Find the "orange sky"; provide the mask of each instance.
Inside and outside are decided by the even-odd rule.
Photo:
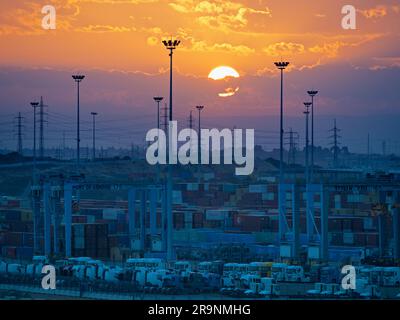
[[[368,131],[383,139],[399,135],[398,118],[400,111],[398,83],[400,78],[400,2],[392,0],[375,1],[367,0],[351,0],[357,11],[357,30],[344,30],[341,26],[341,9],[348,1],[319,0],[233,0],[229,1],[163,0],[0,0],[0,114],[9,114],[20,111],[30,114],[29,102],[43,95],[50,111],[66,114],[72,119],[75,111],[75,87],[71,78],[71,72],[81,71],[88,75],[81,87],[82,117],[89,117],[92,110],[100,113],[99,117],[110,118],[121,115],[138,119],[138,114],[148,117],[148,121],[129,125],[149,127],[154,126],[154,95],[161,95],[168,99],[168,53],[161,43],[162,39],[175,36],[183,42],[174,55],[175,78],[174,105],[174,117],[186,126],[189,113],[198,104],[205,105],[204,124],[211,126],[224,125],[278,130],[279,98],[279,83],[273,62],[282,58],[291,62],[285,78],[285,127],[301,131],[303,127],[303,102],[307,100],[306,90],[318,88],[316,129],[324,138],[335,117],[342,126],[344,136],[359,139],[352,145],[357,148],[364,141]],[[242,76],[238,79],[231,79],[228,83],[205,79],[210,71],[221,64],[235,68]],[[54,4],[57,11],[57,29],[45,31],[41,27],[41,7]],[[222,99],[218,94],[230,88],[237,93]]]
[[[341,8],[347,1],[306,1],[258,0],[206,1],[183,0],[60,0],[14,1],[2,0],[0,15],[0,57],[2,65],[77,69],[82,68],[115,69],[123,71],[139,71],[147,73],[156,73],[169,67],[160,40],[175,34],[183,41],[175,65],[182,73],[205,77],[213,67],[220,65],[230,65],[243,74],[259,75],[273,70],[271,63],[282,56],[292,61],[295,68],[310,67],[358,58],[353,64],[374,68],[400,65],[399,59],[391,50],[397,50],[399,38],[400,4],[396,1],[351,1],[358,11],[357,30],[347,31],[341,28]],[[57,31],[46,31],[41,29],[41,6],[52,3],[57,9]]]

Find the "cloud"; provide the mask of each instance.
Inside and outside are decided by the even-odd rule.
[[[337,42],[329,43],[325,43],[322,45],[316,45],[308,49],[310,52],[315,53],[319,53],[324,55],[328,57],[329,58],[333,58],[337,56],[340,48],[346,45],[347,44],[341,41],[335,41]]]
[[[238,2],[217,0],[212,2],[208,1],[202,1],[198,2],[191,0],[176,0],[168,4],[177,12],[188,14],[194,14],[196,17],[196,21],[203,25],[225,31],[247,27],[249,20],[249,16],[254,15],[271,17],[271,12],[269,8],[260,9],[256,9],[252,7],[246,6]]]
[[[200,52],[226,52],[233,53],[241,55],[248,55],[255,52],[255,50],[244,45],[233,45],[229,43],[217,43],[210,45],[206,43],[208,42],[202,41],[193,41],[192,44],[187,50],[191,51]]]
[[[87,26],[81,27],[76,29],[76,31],[81,32],[92,32],[97,33],[116,32],[129,32],[134,31],[137,29],[133,27],[120,26],[106,25],[89,25]]]
[[[375,70],[373,71],[386,69],[393,68],[400,68],[400,57],[377,57],[373,58],[373,60],[375,63],[371,66],[368,68],[371,70]]]
[[[160,42],[160,41],[157,37],[151,36],[152,37],[148,37],[147,40],[147,44],[150,46],[155,46],[159,44]]]
[[[290,56],[303,53],[305,52],[305,48],[303,44],[288,42],[279,42],[277,43],[271,44],[267,47],[263,49],[263,52],[267,53],[269,55],[274,57],[277,56]]]
[[[381,18],[387,15],[387,8],[384,6],[383,6],[380,5],[373,8],[363,10],[359,10],[364,17],[368,19],[374,18],[372,19]]]

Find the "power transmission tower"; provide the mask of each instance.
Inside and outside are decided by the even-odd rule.
[[[336,121],[336,119],[334,119],[334,128],[328,131],[333,132],[333,135],[328,138],[333,139],[333,142],[330,144],[333,145],[331,149],[333,153],[333,164],[336,169],[338,167],[338,163],[339,147],[340,143],[338,140],[342,137],[338,134],[341,130],[337,128]]]
[[[19,112],[17,117],[16,118],[17,122],[16,127],[17,125],[17,139],[18,137],[17,146],[17,152],[21,155],[23,154],[23,150],[22,137],[23,136],[22,131],[23,126],[22,123],[23,117],[21,116],[21,112]]]
[[[47,113],[44,112],[44,108],[47,107],[43,102],[43,98],[42,96],[40,100],[39,111],[39,120],[40,124],[39,129],[39,158],[43,159],[44,157],[44,122],[48,122],[44,119],[44,117]]]
[[[289,133],[288,131],[289,136],[289,138],[288,136],[289,142],[285,144],[290,146],[289,147],[288,158],[288,164],[290,165],[294,165],[296,162],[296,158],[297,148],[299,141],[299,137],[300,139],[299,133],[292,130],[292,128],[291,127]]]

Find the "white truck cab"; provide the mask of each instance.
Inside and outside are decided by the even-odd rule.
[[[286,279],[286,270],[288,266],[287,264],[283,263],[274,263],[271,268],[271,272],[272,276],[275,281],[285,281]]]

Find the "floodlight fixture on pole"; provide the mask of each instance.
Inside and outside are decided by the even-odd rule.
[[[172,110],[173,110],[172,96],[173,90],[173,51],[178,47],[181,42],[180,40],[175,40],[172,39],[168,40],[164,40],[162,41],[167,50],[171,51],[169,52],[170,60],[170,102],[169,109],[170,113],[169,114],[169,120],[172,121],[173,119],[173,114]]]
[[[85,77],[84,75],[80,74],[75,74],[77,75],[72,75],[72,77],[77,84],[77,157],[76,161],[77,167],[77,174],[80,175],[80,82],[82,82]]]
[[[305,102],[304,105],[306,108],[306,109],[303,113],[305,114],[306,118],[306,143],[305,152],[305,156],[306,178],[306,184],[309,184],[310,181],[309,180],[310,176],[309,171],[309,116],[310,112],[309,109],[312,104],[311,102]]]
[[[167,196],[167,259],[172,261],[173,257],[173,235],[172,237],[173,229],[173,219],[172,210],[173,198],[173,184],[172,169],[171,165],[168,165],[168,173],[166,190]],[[179,40],[174,40],[171,38],[170,40],[166,40],[162,41],[166,49],[169,50],[170,64],[170,85],[169,108],[169,119],[170,123],[173,121],[173,51],[179,46],[180,42]],[[171,126],[170,124],[168,138],[171,136]],[[169,152],[168,157],[170,161],[172,155]]]
[[[318,93],[318,91],[316,90],[310,90],[306,92],[308,93],[308,94],[311,98],[311,169],[310,176],[311,180],[313,180],[314,168],[314,98]]]
[[[289,63],[290,62],[286,62],[282,61],[280,62],[276,62],[274,63],[276,67],[280,70],[281,76],[280,100],[280,168],[279,173],[280,179],[280,183],[283,183],[284,176],[283,167],[283,137],[284,133],[283,124],[283,71],[288,67]]]
[[[160,129],[160,105],[161,101],[165,98],[161,97],[155,97],[153,98],[157,104],[157,128]]]

